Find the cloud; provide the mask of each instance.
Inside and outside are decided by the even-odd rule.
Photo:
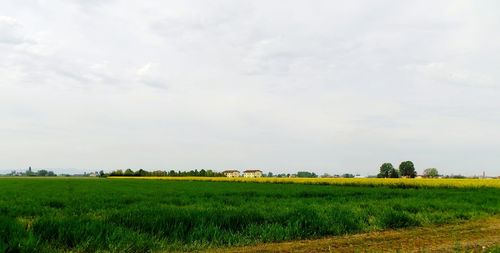
[[[293,172],[300,167],[334,174],[340,170],[372,175],[382,163],[413,159],[419,168],[433,167],[470,175],[477,167],[494,168],[500,166],[496,153],[500,139],[493,129],[500,124],[498,95],[500,47],[496,42],[500,36],[496,1],[421,1],[408,3],[392,0],[376,1],[288,1],[285,5],[279,1],[203,1],[199,0],[179,1],[44,1],[1,1],[0,40],[0,132],[2,158],[0,168],[23,167],[27,161],[42,167],[74,167],[83,169],[92,167],[191,168],[261,167],[269,170]]]
[[[485,75],[474,72],[467,69],[462,69],[456,68],[449,64],[442,62],[432,62],[427,64],[420,64],[404,66],[402,69],[406,71],[412,71],[438,83],[443,83],[461,85],[480,87],[489,87],[491,88],[497,85],[490,76]]]
[[[152,64],[150,63],[148,63],[138,69],[137,72],[137,74],[139,77],[143,77],[148,76],[151,72]]]
[[[14,45],[26,43],[32,43],[33,41],[26,36],[23,32],[23,28],[21,24],[15,19],[11,17],[5,16],[0,16],[0,44],[12,44]]]
[[[104,5],[110,4],[115,0],[71,0],[67,1],[70,2],[76,5],[82,9],[83,11],[87,11],[100,7]]]
[[[147,63],[137,69],[136,74],[138,78],[139,82],[143,83],[149,86],[157,88],[161,88],[163,89],[167,88],[167,82],[165,78],[165,73],[160,72],[159,68],[160,67],[155,64],[151,63]]]

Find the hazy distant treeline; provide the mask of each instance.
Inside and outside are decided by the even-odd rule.
[[[53,171],[49,171],[44,169],[36,171],[31,171],[31,169],[28,170],[24,172],[20,172],[12,171],[12,172],[5,175],[9,176],[57,176]]]
[[[202,169],[200,170],[180,171],[173,171],[175,170],[165,171],[159,170],[150,172],[142,169],[135,171],[130,169],[124,170],[126,171],[120,170],[116,170],[111,172],[108,176],[173,176],[171,177],[183,176],[216,177],[222,177],[225,175],[220,172],[216,172],[212,170],[206,170]]]

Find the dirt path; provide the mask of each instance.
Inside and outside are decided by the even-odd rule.
[[[466,251],[482,252],[484,247],[500,246],[500,217],[495,217],[475,221],[452,225],[448,225],[433,227],[425,227],[400,230],[392,230],[326,238],[323,239],[264,244],[253,246],[230,248],[217,250],[217,252],[397,252],[447,252]]]

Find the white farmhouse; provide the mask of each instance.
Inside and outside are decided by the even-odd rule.
[[[240,177],[240,172],[237,170],[225,170],[227,171],[223,171],[223,174],[227,177]]]
[[[246,170],[243,172],[243,176],[247,178],[255,178],[262,177],[262,171],[260,170]]]

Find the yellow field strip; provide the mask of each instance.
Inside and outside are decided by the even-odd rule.
[[[379,186],[395,186],[438,187],[457,187],[472,188],[485,187],[500,188],[500,179],[417,179],[409,179],[399,178],[395,179],[369,178],[273,178],[264,177],[262,178],[248,178],[240,177],[236,178],[220,177],[136,177],[114,176],[107,178],[114,179],[130,179],[153,180],[166,180],[189,181],[231,182],[246,182],[269,183],[287,183],[310,184],[341,185]]]

